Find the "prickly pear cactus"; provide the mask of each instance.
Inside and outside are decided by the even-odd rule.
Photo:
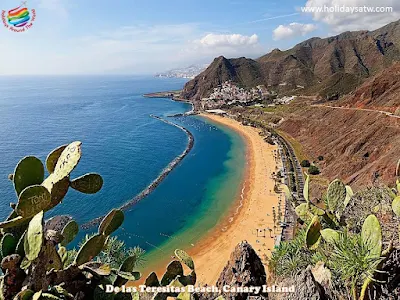
[[[132,273],[135,267],[137,261],[137,257],[135,256],[129,256],[129,257],[125,259],[125,260],[121,265],[118,271],[117,275],[121,274],[120,273],[120,272],[127,273]],[[125,284],[128,280],[127,281],[126,276],[117,276],[116,280],[114,281],[114,285],[117,286],[121,286]],[[135,277],[137,275],[136,273]]]
[[[87,194],[94,194],[101,190],[101,189],[103,185],[103,181],[102,177],[98,174],[93,173],[89,173],[89,174],[84,175],[75,179],[71,181],[70,186],[74,189],[80,192]]]
[[[79,226],[76,221],[72,220],[70,222],[66,224],[61,233],[63,237],[63,239],[61,243],[62,246],[65,246],[69,244],[75,237],[78,234],[79,230]]]
[[[33,185],[38,185],[42,183],[44,178],[44,167],[41,161],[37,157],[29,156],[24,158],[18,163],[14,172],[13,179],[14,187],[18,197],[22,191],[26,188]]]
[[[195,266],[193,260],[185,251],[178,249],[176,249],[175,252],[175,256],[188,267],[192,270],[196,269],[195,268]]]
[[[88,240],[86,242],[81,248],[78,253],[75,259],[74,263],[79,266],[90,261],[99,254],[102,250],[105,244],[106,240],[106,236],[102,234],[99,234],[92,237]]]
[[[177,278],[177,276],[182,276],[183,274],[183,268],[180,262],[178,261],[172,261],[168,266],[166,271],[161,280],[161,284],[162,286],[166,286],[170,284],[171,282]]]
[[[18,242],[16,238],[11,234],[7,233],[2,238],[0,243],[1,249],[1,254],[3,258],[14,253]]]
[[[56,182],[68,176],[72,172],[79,162],[81,157],[81,143],[79,140],[68,145],[62,152],[57,161],[56,165],[54,169],[55,181]]]
[[[16,207],[16,211],[18,215],[24,217],[22,218],[27,218],[32,217],[42,211],[46,210],[50,206],[51,202],[51,196],[48,190],[44,187],[40,185],[34,185],[26,188],[20,193],[19,199],[18,203]]]
[[[328,208],[330,212],[335,213],[340,209],[343,209],[346,198],[346,186],[340,180],[336,180],[332,182],[331,182],[328,188],[327,195]]]
[[[28,228],[25,238],[24,247],[25,254],[27,259],[31,261],[35,260],[38,256],[42,246],[43,242],[43,211],[39,212],[30,222]]]
[[[145,285],[149,287],[156,287],[160,286],[160,283],[158,278],[155,272],[151,272],[153,273],[150,273],[148,277],[147,277],[145,281]]]
[[[392,203],[392,207],[393,211],[396,215],[400,217],[400,196],[397,196],[393,201]]]
[[[48,171],[50,174],[54,172],[56,167],[57,162],[59,159],[62,153],[66,148],[69,145],[63,145],[55,149],[50,153],[49,154],[46,159],[46,167]]]
[[[67,193],[70,185],[69,179],[70,178],[66,177],[60,180],[56,178],[55,174],[50,174],[50,176],[41,184],[50,192],[51,198],[51,202],[48,208],[46,209],[48,210],[54,207],[59,204],[63,200]]]
[[[382,248],[382,231],[381,226],[379,221],[375,215],[369,215],[365,220],[362,227],[361,237],[363,242],[368,248],[370,253],[370,257],[374,257],[377,258],[381,256]]]
[[[122,211],[118,209],[113,209],[102,221],[99,227],[99,234],[102,234],[108,236],[118,229],[122,224],[124,220],[124,215]]]
[[[321,230],[321,235],[322,237],[327,243],[335,245],[333,244],[335,244],[339,241],[340,237],[340,233],[338,231],[329,228]]]
[[[312,220],[307,229],[306,236],[306,244],[309,249],[313,250],[317,248],[320,242],[321,236],[321,231],[322,227],[318,216],[315,216]]]
[[[308,174],[304,174],[306,175],[305,185],[304,183],[303,194],[304,198],[308,204],[309,202],[309,192],[310,176]]]

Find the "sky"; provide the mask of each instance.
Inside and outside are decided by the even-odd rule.
[[[6,28],[0,19],[0,75],[49,75],[98,74],[151,74],[194,64],[203,64],[212,62],[213,58],[222,55],[229,58],[242,56],[256,58],[267,53],[276,48],[285,50],[306,39],[313,37],[325,37],[349,30],[371,30],[376,29],[400,18],[400,0],[394,0],[196,0],[82,0],[78,1],[64,0],[28,0],[25,5],[29,10],[36,9],[36,18],[29,30],[22,32],[14,32]],[[323,7],[324,5],[353,7],[366,6],[392,7],[394,11],[387,13],[303,12],[302,7]],[[8,11],[21,5],[20,0],[1,0],[0,11]]]

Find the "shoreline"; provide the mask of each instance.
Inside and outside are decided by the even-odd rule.
[[[197,284],[203,284],[214,285],[237,244],[244,240],[249,242],[260,257],[265,265],[267,264],[266,257],[270,256],[275,244],[274,233],[272,239],[267,228],[273,228],[272,207],[278,207],[279,195],[274,192],[274,181],[271,177],[271,173],[276,171],[277,164],[272,153],[278,147],[267,144],[259,134],[259,130],[252,127],[247,127],[232,119],[206,114],[200,114],[200,116],[219,124],[230,128],[242,137],[246,146],[246,168],[241,186],[236,187],[238,191],[238,195],[233,204],[222,219],[211,231],[206,233],[197,244],[188,249],[183,249],[191,255],[196,265]],[[156,268],[155,272],[161,278],[166,268],[167,264]],[[140,282],[146,278],[149,270],[145,268],[144,277]],[[276,235],[280,234],[277,229]]]

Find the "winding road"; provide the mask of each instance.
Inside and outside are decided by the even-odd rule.
[[[341,107],[333,106],[318,104],[313,104],[315,105],[311,105],[311,107],[321,107],[335,109],[347,110],[362,111],[379,113],[385,115],[389,117],[400,119],[400,116],[398,116],[390,112],[377,110],[370,109],[356,108]]]

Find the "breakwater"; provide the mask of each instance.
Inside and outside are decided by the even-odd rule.
[[[125,211],[132,207],[144,198],[148,196],[151,192],[155,190],[156,188],[188,154],[194,146],[194,137],[192,133],[184,127],[154,115],[149,116],[153,118],[161,121],[169,125],[174,126],[185,132],[188,138],[188,142],[186,147],[184,151],[172,161],[168,165],[159,175],[156,179],[151,182],[149,186],[148,186],[142,191],[132,199],[124,204],[119,209]],[[86,230],[97,225],[102,221],[105,216],[101,216],[81,225],[81,229]]]

